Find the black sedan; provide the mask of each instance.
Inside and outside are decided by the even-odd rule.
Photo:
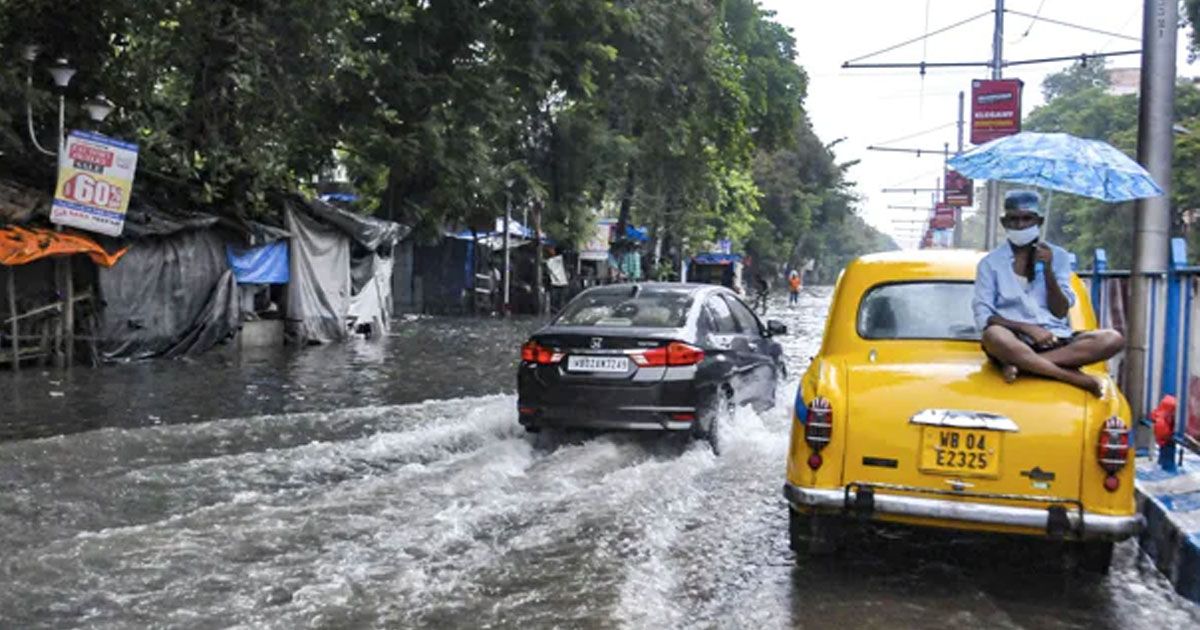
[[[774,406],[776,385],[786,372],[781,346],[771,337],[787,333],[785,325],[771,320],[765,326],[734,292],[719,286],[665,283],[609,285],[590,289],[573,299],[556,319],[538,332],[523,346],[518,376],[518,407],[520,423],[530,432],[551,428],[688,431],[717,445],[717,417],[734,407],[749,404],[760,410]]]

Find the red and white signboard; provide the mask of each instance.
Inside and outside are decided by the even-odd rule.
[[[936,230],[949,229],[954,227],[955,223],[955,208],[945,203],[938,203],[935,207],[934,215],[930,223],[930,227]]]
[[[58,178],[51,213],[51,222],[118,237],[122,232],[126,212],[128,208],[137,161],[138,149],[136,145],[89,132],[71,131],[60,156]]]
[[[1018,133],[1021,129],[1021,98],[1023,83],[1020,79],[1002,79],[1000,80],[976,80],[972,82],[972,104],[970,141],[974,144],[982,144],[998,138]]]
[[[945,173],[944,200],[947,205],[958,207],[968,207],[973,205],[973,181],[959,173],[948,169]]]

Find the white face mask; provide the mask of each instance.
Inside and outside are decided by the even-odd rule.
[[[1040,232],[1040,227],[1036,225],[1032,225],[1022,229],[1012,230],[1014,229],[1006,229],[1007,238],[1014,246],[1021,247],[1028,245],[1038,239]]]

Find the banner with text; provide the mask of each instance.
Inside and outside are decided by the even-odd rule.
[[[968,207],[973,205],[973,180],[972,180],[953,170],[946,170],[944,180],[945,184],[944,189],[944,200],[947,205],[958,207]]]
[[[60,156],[58,178],[51,214],[51,221],[57,224],[74,227],[111,236],[119,236],[122,232],[131,194],[138,154],[137,145],[89,132],[71,131]]]
[[[1003,79],[1001,80],[976,80],[972,82],[971,144],[981,144],[1002,137],[1018,133],[1021,129],[1021,98],[1023,83],[1020,79]]]

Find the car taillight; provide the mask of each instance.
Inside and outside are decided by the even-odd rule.
[[[814,452],[808,459],[808,465],[814,470],[820,467],[823,462],[820,452],[831,440],[832,430],[832,409],[828,400],[822,397],[817,397],[807,407],[807,416],[805,424],[805,441]]]
[[[681,342],[671,342],[664,347],[655,348],[634,353],[630,356],[639,367],[685,366],[699,364],[705,356],[703,349]]]
[[[1098,460],[1100,465],[1108,474],[1104,483],[1105,489],[1111,492],[1117,490],[1120,484],[1116,474],[1129,464],[1130,440],[1130,431],[1128,427],[1120,418],[1112,417],[1106,421],[1100,432],[1098,448]]]
[[[541,345],[532,339],[522,346],[521,357],[523,362],[535,363],[541,365],[555,364],[561,361],[563,354]]]

